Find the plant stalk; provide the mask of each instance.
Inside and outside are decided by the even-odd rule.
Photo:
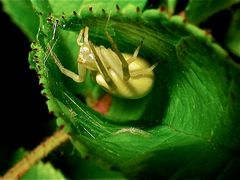
[[[40,144],[26,155],[16,164],[6,172],[4,176],[0,178],[2,180],[7,180],[12,179],[10,180],[20,179],[20,177],[24,174],[35,164],[40,160],[45,157],[51,152],[59,146],[66,142],[70,139],[70,136],[63,130],[65,129],[61,129],[55,132],[55,133]]]

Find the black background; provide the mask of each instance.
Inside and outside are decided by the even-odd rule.
[[[37,74],[34,70],[30,70],[28,60],[28,54],[30,50],[30,42],[17,26],[13,23],[8,15],[4,13],[1,2],[0,4],[0,32],[1,38],[0,61],[1,61],[0,68],[0,105],[1,103],[0,112],[0,148],[1,152],[5,148],[13,149],[24,146],[27,149],[32,149],[43,140],[43,138],[50,134],[48,125],[53,118],[49,115],[46,103],[46,98],[41,93],[42,88],[39,84],[39,80]]]

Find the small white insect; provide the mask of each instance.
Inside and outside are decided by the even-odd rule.
[[[87,69],[93,72],[95,72],[96,80],[97,83],[110,93],[123,98],[132,99],[137,99],[142,97],[146,95],[151,89],[153,85],[154,77],[153,69],[155,68],[156,64],[150,66],[145,59],[138,57],[137,56],[141,47],[142,43],[137,47],[135,51],[132,55],[125,53],[120,52],[112,38],[107,31],[105,32],[108,39],[111,45],[112,49],[101,46],[95,46],[92,42],[88,40],[88,35],[89,29],[90,28],[86,27],[81,30],[77,39],[77,43],[80,48],[77,60],[78,64],[78,74],[70,70],[65,68],[61,63],[57,56],[52,50],[49,44],[48,49],[51,55],[59,69],[63,74],[71,78],[75,81],[79,83],[84,82]]]

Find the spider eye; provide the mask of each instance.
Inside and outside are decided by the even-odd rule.
[[[84,46],[82,48],[81,46],[80,53],[85,54],[85,53],[89,53],[89,51],[90,51],[88,47]]]
[[[79,58],[80,56],[81,63],[85,63],[87,61],[94,61],[95,59],[95,58],[92,52],[89,48],[89,47],[86,46],[82,46],[80,49]]]

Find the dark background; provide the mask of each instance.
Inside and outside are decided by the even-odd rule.
[[[33,148],[43,140],[46,136],[51,134],[49,127],[49,122],[53,121],[53,117],[49,116],[45,97],[41,93],[42,88],[39,84],[37,74],[34,70],[30,70],[28,60],[28,54],[30,50],[30,42],[17,26],[13,23],[7,14],[5,14],[2,8],[2,4],[0,2],[0,33],[1,39],[0,60],[1,62],[0,67],[0,105],[1,103],[0,112],[0,153],[14,149],[22,146],[29,150]]]

